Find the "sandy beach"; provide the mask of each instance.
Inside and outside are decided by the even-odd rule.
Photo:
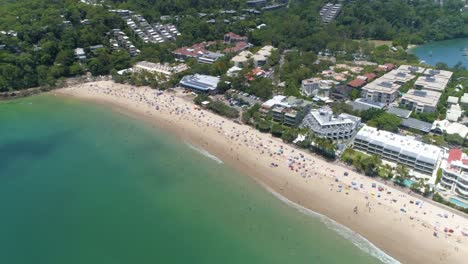
[[[154,126],[160,127],[171,132],[182,140],[206,150],[220,159],[225,163],[252,177],[275,192],[297,204],[329,217],[358,233],[388,254],[403,263],[465,263],[468,258],[468,237],[463,235],[468,233],[468,219],[462,213],[456,214],[390,186],[386,186],[368,177],[359,174],[340,164],[328,162],[304,150],[297,149],[268,134],[264,134],[246,125],[241,125],[205,110],[199,109],[182,93],[162,92],[145,87],[133,87],[129,85],[116,84],[111,81],[103,81],[76,85],[51,92],[61,96],[70,96],[106,105],[124,114],[143,119]],[[373,184],[384,187],[382,191],[372,187]]]

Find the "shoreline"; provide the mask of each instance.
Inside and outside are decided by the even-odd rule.
[[[327,217],[357,233],[390,256],[404,263],[463,263],[468,256],[467,238],[460,235],[459,229],[468,228],[468,220],[458,214],[447,218],[437,216],[452,213],[430,203],[422,202],[419,207],[409,201],[418,199],[396,189],[359,174],[335,163],[329,163],[308,152],[294,148],[271,136],[244,125],[240,125],[205,110],[194,110],[194,104],[178,95],[165,92],[155,96],[155,91],[147,88],[116,84],[110,81],[102,81],[78,85],[50,92],[62,96],[68,96],[105,105],[123,114],[143,120],[164,130],[172,132],[181,140],[203,149],[222,160],[225,164],[251,177],[264,186],[297,205]],[[379,192],[369,186],[374,182],[387,188],[386,192]],[[348,187],[352,181],[363,184],[364,188],[356,190]],[[455,233],[450,235],[443,232],[444,227],[456,229]],[[357,206],[360,212],[356,215],[352,209]],[[343,176],[344,171],[350,172],[348,177]],[[435,229],[438,233],[438,237],[432,236]],[[404,207],[407,213],[399,211]],[[339,182],[334,181],[335,177],[339,178]],[[336,188],[340,184],[345,188]],[[272,162],[279,166],[271,166]]]

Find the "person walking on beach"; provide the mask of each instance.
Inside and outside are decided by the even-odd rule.
[[[359,207],[355,206],[353,211],[354,211],[355,214],[358,214],[358,208]]]

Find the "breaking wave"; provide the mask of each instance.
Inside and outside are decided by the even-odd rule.
[[[209,158],[215,161],[220,164],[223,164],[223,161],[214,155],[210,153],[206,150],[202,148],[200,148],[186,142],[187,145],[192,149],[196,151],[204,156]]]
[[[340,224],[328,217],[324,215],[320,214],[302,206],[291,201],[285,197],[276,192],[272,189],[264,184],[262,184],[265,188],[277,198],[286,204],[296,209],[300,212],[307,215],[317,218],[323,223],[330,229],[336,232],[340,235],[346,239],[350,241],[360,249],[365,252],[378,259],[382,262],[386,264],[399,264],[400,262],[388,255],[365,238],[359,234],[353,231],[347,227]]]

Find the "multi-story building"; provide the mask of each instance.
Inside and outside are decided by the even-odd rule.
[[[265,115],[269,113],[272,115],[272,119],[277,122],[290,126],[298,126],[307,112],[308,112],[312,105],[312,102],[300,99],[293,96],[285,97],[287,96],[278,95],[262,104],[260,112]]]
[[[364,126],[356,135],[354,142],[354,148],[371,154],[375,154],[390,161],[407,166],[417,172],[430,175],[437,169],[438,164],[443,152],[441,148],[418,141],[414,138],[409,136],[403,136],[386,131],[379,130],[376,128],[368,126]]]
[[[435,91],[427,90],[419,90],[411,89],[402,96],[401,104],[412,110],[416,112],[432,112],[436,111],[438,102],[441,96],[441,93]]]
[[[425,76],[421,76],[416,80],[415,85],[416,88],[421,89],[436,91],[440,92],[444,91],[450,80],[452,76],[453,72],[441,70],[426,69],[423,74]]]
[[[334,81],[327,80],[323,80],[320,78],[312,78],[308,79],[302,80],[301,87],[303,94],[310,97],[317,97],[320,99],[328,99],[330,95],[330,91],[333,86]]]
[[[334,116],[332,110],[328,107],[322,107],[324,108],[311,110],[305,117],[302,122],[301,127],[309,129],[320,137],[327,138],[336,141],[348,140],[352,138],[356,132],[361,122],[361,118],[343,113],[337,116]]]
[[[441,166],[442,172],[442,177],[439,183],[439,187],[446,189],[465,197],[468,198],[468,156],[459,149],[451,149],[448,155],[448,158],[442,162]]]
[[[401,86],[401,85],[391,82],[387,82],[376,80],[376,81],[369,83],[362,88],[361,94],[363,98],[373,101],[388,104],[392,103],[398,96],[399,93],[398,90]]]

